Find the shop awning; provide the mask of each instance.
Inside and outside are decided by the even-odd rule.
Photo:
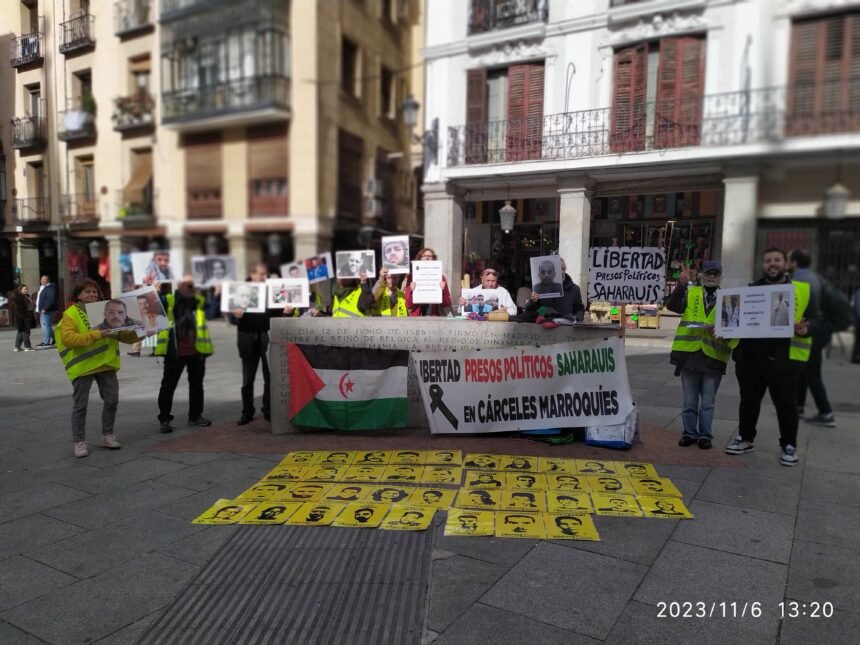
[[[123,189],[123,201],[127,204],[141,204],[145,203],[144,190],[152,182],[152,158],[151,154],[142,154],[138,158],[130,180]]]

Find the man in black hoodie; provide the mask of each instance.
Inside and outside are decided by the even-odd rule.
[[[566,272],[566,263],[562,258],[560,264],[563,277],[562,283],[563,295],[559,297],[540,299],[538,293],[534,291],[530,294],[529,300],[524,307],[523,321],[533,322],[539,315],[549,318],[557,317],[580,322],[584,319],[585,309],[580,289]]]

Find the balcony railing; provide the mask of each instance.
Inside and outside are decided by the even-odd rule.
[[[156,212],[157,192],[152,189],[151,185],[142,191],[142,199],[136,199],[129,201],[126,191],[122,189],[116,191],[116,202],[119,206],[117,217],[126,227],[151,225],[154,221],[156,217]]]
[[[796,97],[794,111],[786,108],[787,91],[783,86],[749,91],[710,95],[695,99],[649,102],[633,112],[603,108],[550,115],[529,119],[516,119],[448,128],[448,166],[514,162],[528,160],[547,160],[570,159],[698,146],[729,146],[753,143],[781,141],[787,137],[860,132],[860,104],[845,103],[846,108],[822,113],[804,109]]]
[[[152,126],[154,122],[154,110],[155,102],[152,96],[146,93],[138,93],[133,95],[114,99],[114,108],[112,119],[115,131],[122,131]]]
[[[59,214],[62,221],[68,225],[78,225],[82,224],[93,225],[98,223],[100,219],[98,211],[96,198],[95,194],[77,193],[62,195],[59,205]]]
[[[187,216],[190,218],[220,218],[222,213],[222,200],[221,189],[218,187],[203,187],[201,188],[187,188],[186,193],[186,198]]]
[[[125,36],[148,28],[153,26],[152,18],[152,8],[153,0],[117,0],[115,7],[115,35],[120,36]]]
[[[272,178],[254,179],[249,181],[249,216],[285,215],[288,213],[289,198],[288,193],[288,181],[286,177],[270,177]]]
[[[259,76],[202,87],[170,91],[162,94],[162,121],[166,123],[196,119],[268,108],[288,109],[290,96],[290,78],[283,76]]]
[[[41,146],[46,143],[45,119],[42,117],[26,116],[12,118],[11,123],[10,144],[13,149],[24,149]]]
[[[168,15],[172,12],[180,11],[192,8],[196,5],[204,6],[208,0],[161,0],[161,13],[162,17]]]
[[[45,224],[50,224],[50,213],[49,202],[46,197],[34,197],[26,198],[16,199],[12,205],[12,219],[14,224],[23,226]]]
[[[43,51],[44,37],[43,33],[39,32],[33,32],[10,40],[10,65],[15,68],[43,61],[44,54]]]
[[[468,33],[472,35],[537,22],[546,22],[548,17],[548,0],[471,0]]]
[[[58,138],[63,141],[69,141],[94,138],[96,133],[95,123],[95,119],[93,114],[80,108],[73,108],[59,112],[59,126]]]
[[[61,36],[61,40],[59,48],[60,53],[66,54],[72,52],[89,48],[95,45],[93,23],[94,17],[90,14],[84,13],[74,17],[67,21],[60,24]]]

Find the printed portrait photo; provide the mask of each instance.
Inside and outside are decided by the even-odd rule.
[[[304,260],[306,277],[311,284],[333,278],[332,271],[332,258],[330,252],[325,254]],[[291,275],[287,274],[287,277],[292,277]],[[285,275],[282,272],[282,277]]]
[[[723,328],[736,328],[739,326],[740,312],[740,296],[736,295],[725,295],[722,299],[721,313],[722,321]]]
[[[375,261],[374,251],[365,250],[355,250],[353,251],[344,251],[336,253],[336,260],[337,270],[336,277],[340,279],[359,278],[361,273],[364,272],[368,278],[376,276]]]
[[[280,308],[287,306],[298,308],[307,308],[309,305],[309,296],[310,290],[307,278],[282,278],[280,279],[270,279],[266,281],[267,287],[268,299],[267,306],[269,309]]]
[[[134,282],[138,285],[151,285],[155,282],[175,281],[181,278],[183,265],[181,252],[173,250],[157,250],[151,251],[130,253]]]
[[[538,294],[539,298],[554,298],[563,296],[563,285],[562,287],[563,273],[561,267],[561,258],[557,255],[530,258],[530,262],[532,285],[532,290]]]
[[[303,260],[299,260],[294,262],[281,265],[280,268],[280,276],[283,278],[297,279],[298,278],[307,278],[307,270]]]
[[[409,254],[409,236],[390,236],[381,238],[381,248],[382,266],[387,269],[392,274],[405,274],[409,272],[410,261]]]
[[[791,293],[786,290],[772,292],[771,296],[770,309],[771,313],[770,324],[774,327],[784,327],[792,324],[792,316],[789,309],[791,297]]]
[[[263,313],[266,309],[266,283],[244,282],[224,282],[222,286],[221,301],[221,312],[231,312],[236,309],[241,309],[249,313]]]
[[[86,304],[87,317],[90,324],[90,329],[96,329],[104,331],[116,331],[138,329],[143,331],[143,324],[140,318],[140,314],[136,299],[131,298],[128,302],[121,299],[114,299]]]
[[[216,256],[196,256],[192,257],[192,273],[194,277],[195,286],[209,287],[219,285],[225,281],[237,281],[237,277],[235,259],[231,256],[220,255]]]

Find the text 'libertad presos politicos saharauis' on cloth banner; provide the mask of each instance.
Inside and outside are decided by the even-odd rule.
[[[482,433],[558,427],[622,423],[633,408],[622,339],[615,337],[596,341],[579,341],[540,347],[522,347],[505,350],[458,352],[413,352],[420,390],[432,433]]]

